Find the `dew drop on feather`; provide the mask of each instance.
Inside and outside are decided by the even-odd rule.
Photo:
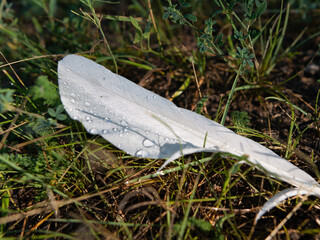
[[[153,147],[155,144],[153,142],[148,139],[144,139],[143,142],[143,146],[148,147],[146,148]]]
[[[96,128],[92,128],[91,130],[90,128],[90,133],[93,134],[98,134],[98,130]]]
[[[92,121],[91,117],[88,116],[84,119],[88,122],[92,122]]]
[[[125,120],[121,120],[120,123],[122,126],[127,126],[128,124]]]
[[[144,157],[148,155],[149,154],[145,151],[143,150],[139,150],[134,154],[138,157]]]

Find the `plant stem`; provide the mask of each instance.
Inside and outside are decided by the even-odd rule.
[[[228,111],[229,108],[232,100],[233,95],[235,91],[235,87],[236,88],[240,73],[241,72],[243,67],[243,63],[241,63],[241,64],[238,71],[237,70],[237,74],[232,86],[232,87],[228,96],[228,98],[226,106],[224,110],[224,111],[220,124],[224,125]]]

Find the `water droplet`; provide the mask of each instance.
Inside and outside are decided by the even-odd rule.
[[[108,119],[110,118],[106,117],[105,116],[104,121],[108,122],[110,120]]]
[[[164,140],[165,142],[169,142],[169,138],[165,137]]]
[[[123,133],[119,133],[121,134],[118,136],[123,137]]]
[[[150,133],[151,132],[147,130],[145,131],[146,135],[149,135]]]
[[[71,97],[73,98],[76,97],[75,93],[71,93]]]
[[[67,85],[68,85],[68,82],[65,81],[64,84]]]
[[[87,108],[88,107],[91,105],[90,103],[86,101],[84,104]]]
[[[70,101],[73,103],[76,103],[75,99],[72,98]]]
[[[90,128],[90,133],[93,134],[98,134],[98,130],[94,128],[92,128],[91,130]]]
[[[138,150],[135,154],[135,156],[140,157],[145,157],[149,154],[145,151],[143,150]]]
[[[122,126],[127,126],[128,124],[125,120],[121,120],[120,123]]]
[[[108,134],[108,129],[107,131],[106,129],[101,132],[104,134]]]
[[[143,147],[144,146],[148,148],[151,147],[155,145],[153,142],[148,139],[144,139],[143,143]]]
[[[92,121],[91,117],[88,116],[84,119],[88,122],[92,122]]]
[[[79,120],[80,119],[76,116],[72,118],[75,120]]]
[[[128,129],[126,127],[124,130],[124,133],[128,133]]]
[[[122,145],[121,144],[117,144],[117,147],[120,148],[121,148]]]
[[[116,132],[119,130],[117,128],[113,128],[113,131]]]

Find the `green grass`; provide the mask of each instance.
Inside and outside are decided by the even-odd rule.
[[[57,85],[57,61],[67,54],[77,53],[95,60],[106,67],[175,102],[178,106],[190,109],[229,127],[238,133],[262,143],[318,179],[320,126],[319,101],[319,73],[309,75],[305,70],[310,63],[320,65],[319,46],[316,40],[320,33],[315,23],[320,5],[315,1],[291,1],[287,4],[274,1],[243,1],[229,5],[223,1],[128,1],[115,2],[83,0],[79,1],[27,0],[9,2],[5,0],[0,3],[0,85],[0,239],[203,239],[262,239],[267,237],[290,238],[295,234],[301,237],[314,238],[319,237],[319,200],[312,197],[305,199],[296,198],[288,200],[267,214],[254,226],[254,218],[259,208],[271,197],[288,186],[244,164],[238,164],[240,158],[224,155],[196,154],[180,159],[163,170],[163,175],[155,173],[165,161],[133,158],[99,137],[88,134],[79,122],[72,121],[62,108]]]

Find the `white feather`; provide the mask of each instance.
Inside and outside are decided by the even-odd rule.
[[[89,133],[100,135],[120,149],[133,156],[157,159],[162,158],[169,158],[161,168],[183,155],[199,152],[226,152],[239,156],[248,155],[247,163],[256,167],[270,176],[294,185],[298,190],[307,194],[320,196],[320,187],[314,179],[308,174],[263,146],[247,138],[240,136],[223,126],[191,111],[178,107],[168,100],[141,87],[121,76],[113,73],[104,67],[86,58],[75,55],[69,55],[59,62],[58,69],[59,85],[61,100],[66,110],[72,119],[80,121]]]

